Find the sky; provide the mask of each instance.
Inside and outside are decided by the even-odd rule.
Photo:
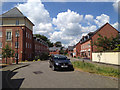
[[[9,10],[14,7],[18,7],[22,13],[26,16],[35,24],[33,32],[35,34],[41,34],[47,36],[52,42],[61,41],[62,43],[65,47],[69,46],[74,45],[80,40],[82,36],[87,35],[87,33],[92,32],[96,30],[106,23],[108,22],[109,23],[114,27],[117,29],[118,29],[118,23],[119,25],[118,18],[118,13],[119,15],[118,8],[118,2],[119,0],[114,1],[116,2],[66,2],[68,1],[60,2],[42,2],[39,0],[36,2],[33,0],[28,0],[25,2],[3,2],[2,7],[2,13],[0,13],[1,14]]]

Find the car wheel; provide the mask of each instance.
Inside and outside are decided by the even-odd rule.
[[[51,65],[49,65],[49,68],[51,68]]]
[[[52,69],[54,72],[55,70],[55,68],[53,64]]]

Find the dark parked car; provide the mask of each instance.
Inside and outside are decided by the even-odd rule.
[[[53,72],[54,70],[67,69],[74,71],[74,69],[72,63],[70,62],[70,58],[69,60],[66,56],[62,55],[51,55],[49,63],[50,63],[50,66],[48,67],[52,68]]]

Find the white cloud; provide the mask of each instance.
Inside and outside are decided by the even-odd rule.
[[[93,21],[93,16],[91,15],[85,15],[85,20],[91,21],[92,19]]]
[[[116,0],[113,4],[114,9],[118,12],[118,6],[120,11],[120,0]]]
[[[49,13],[45,8],[43,4],[42,4],[40,0],[37,0],[37,2],[34,2],[34,0],[28,0],[27,2],[22,4],[18,4],[17,7],[30,19],[35,25],[34,29],[34,33],[38,33],[39,31],[40,34],[44,34],[48,36],[47,32],[48,33],[50,33],[52,31],[52,27],[51,20]]]
[[[84,19],[83,16],[74,11],[69,10],[69,8],[66,12],[62,12],[58,13],[57,18],[55,18],[51,19],[51,18],[48,11],[46,10],[44,6],[41,2],[42,1],[37,0],[35,3],[34,0],[28,0],[27,2],[22,4],[18,4],[17,6],[31,21],[35,24],[34,33],[37,33],[45,35],[53,42],[60,41],[64,44],[63,45],[67,47],[69,45],[74,45],[80,40],[82,36],[87,34],[87,33],[95,31],[97,28],[103,25],[107,22],[110,22],[110,17],[108,15],[102,14],[99,16],[95,17],[91,15],[85,15]],[[118,23],[117,22],[113,24],[111,24],[115,27],[116,27]],[[83,25],[83,23],[87,23],[87,25]],[[52,26],[55,25],[55,27]]]
[[[95,20],[93,21],[100,27],[106,23],[108,22],[109,24],[110,20],[110,17],[109,16],[105,14],[101,14],[101,16],[97,16]]]

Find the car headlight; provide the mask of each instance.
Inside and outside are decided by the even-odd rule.
[[[59,65],[59,63],[54,63],[57,65]]]

